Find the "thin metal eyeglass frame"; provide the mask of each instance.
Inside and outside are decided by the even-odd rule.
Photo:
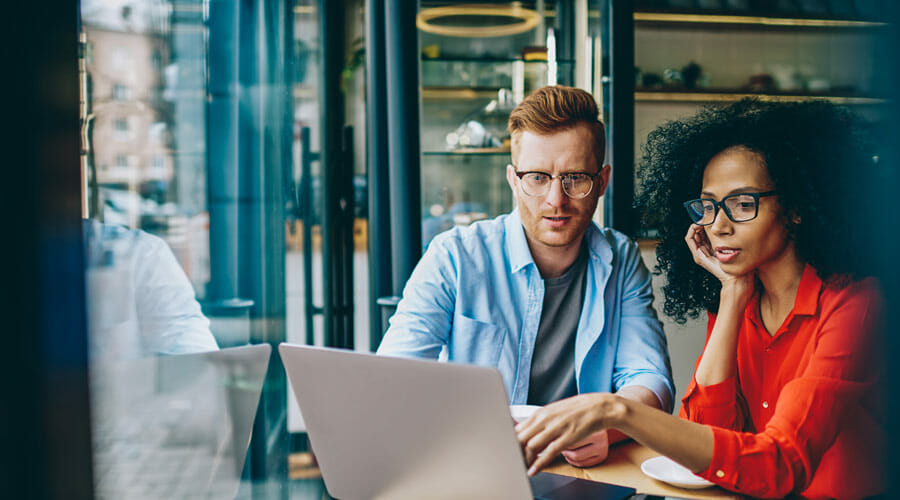
[[[545,172],[537,171],[517,171],[514,172],[521,182],[523,176],[527,174],[539,174],[548,176],[550,179],[546,192],[539,195],[534,195],[526,192],[525,194],[533,197],[544,196],[549,192],[553,179],[559,179],[562,185],[562,190],[567,197],[571,199],[582,199],[586,197],[592,192],[594,181],[601,173],[592,174],[585,172],[570,172],[558,175],[552,175]],[[590,177],[591,184],[587,191],[582,196],[574,196],[569,194],[564,181],[564,178],[574,174],[585,175]],[[515,169],[514,165],[510,164],[514,169]]]
[[[710,198],[699,198],[686,201],[681,205],[686,209],[693,224],[704,226],[710,225],[715,222],[720,207],[731,221],[736,223],[754,220],[758,216],[759,208],[759,199],[763,197],[771,196],[779,194],[777,190],[762,192],[754,193],[756,192],[736,193],[723,197],[720,202]],[[725,204],[726,200],[739,196],[747,196],[745,195],[753,196],[755,203],[754,216],[747,219],[735,220],[730,210]],[[695,211],[691,209],[690,205],[699,201],[708,201],[712,203],[714,207],[714,212],[712,221],[702,224],[698,221],[694,220]]]

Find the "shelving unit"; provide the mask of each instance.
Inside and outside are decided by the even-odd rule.
[[[644,25],[661,24],[670,25],[679,24],[708,26],[713,25],[727,26],[776,27],[841,28],[861,28],[884,27],[887,23],[874,21],[829,19],[807,19],[799,18],[741,15],[708,14],[661,12],[634,12],[633,17],[636,25]]]
[[[476,156],[481,155],[492,156],[496,155],[501,156],[510,154],[510,149],[506,147],[499,147],[497,148],[463,148],[444,151],[425,151],[423,154],[427,156],[453,156],[457,155],[468,156]]]
[[[550,61],[534,58],[534,52],[525,48],[543,45],[537,33],[547,34],[542,27],[529,31],[493,37],[478,37],[473,30],[471,36],[448,36],[432,30],[420,32],[423,56],[421,62],[422,88],[421,146],[422,150],[421,193],[423,224],[423,243],[427,244],[434,235],[453,226],[495,216],[509,211],[513,205],[512,195],[506,180],[506,166],[511,159],[506,124],[509,113],[521,98],[551,80],[548,76],[555,62],[557,83],[572,84],[575,65],[572,58],[563,53],[551,54]],[[494,7],[459,5],[461,18],[477,24],[479,14],[492,23],[492,16],[483,16]],[[555,13],[548,15],[545,10],[541,26],[552,26]],[[550,1],[546,9],[551,9],[556,2]],[[472,130],[465,128],[473,121]]]
[[[633,63],[636,68],[634,86],[627,94],[632,96],[633,116],[633,154],[631,163],[636,163],[642,145],[651,131],[666,121],[692,115],[702,106],[726,105],[747,97],[768,101],[798,101],[812,99],[826,99],[839,104],[851,106],[863,116],[874,121],[881,119],[886,99],[878,90],[886,88],[879,71],[879,55],[886,43],[880,38],[887,35],[889,25],[877,19],[847,19],[822,16],[799,17],[746,12],[738,14],[697,10],[686,12],[637,10],[632,12]],[[700,66],[701,74],[692,88],[675,77],[667,79],[665,73],[673,75],[693,62]],[[633,187],[614,189],[613,197],[632,199],[639,186],[635,171]],[[652,72],[655,85],[646,87],[644,75]],[[612,51],[632,50],[621,43]],[[652,231],[642,231],[641,236],[652,237]]]
[[[636,82],[635,102],[689,102],[704,103],[731,102],[750,96],[766,100],[791,101],[824,98],[843,104],[877,104],[885,102],[880,96],[871,94],[874,63],[865,59],[874,51],[852,51],[841,46],[860,47],[878,36],[888,23],[869,20],[781,17],[708,13],[650,12],[633,12],[635,32],[635,63],[637,67],[651,66],[650,71],[659,76],[661,63],[648,48],[652,46],[673,59],[666,68],[676,70],[691,62],[698,63],[704,73],[712,72],[712,85],[689,87],[670,82],[642,89],[640,80]],[[752,75],[770,78],[770,89],[753,89],[747,80]],[[649,37],[654,39],[644,45],[641,40]],[[815,79],[819,84],[805,87]],[[669,43],[657,43],[661,39]]]
[[[748,97],[757,98],[764,101],[799,101],[813,99],[826,99],[836,103],[848,105],[858,104],[867,105],[886,103],[886,99],[873,97],[841,96],[830,95],[757,93],[725,90],[719,91],[713,91],[706,89],[701,91],[681,90],[635,90],[635,102],[704,103],[714,103],[719,102],[724,103],[735,102]]]

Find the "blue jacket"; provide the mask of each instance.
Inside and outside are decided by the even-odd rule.
[[[544,283],[532,258],[518,211],[494,219],[452,229],[435,237],[414,270],[404,290],[402,299],[378,350],[378,354],[437,359],[444,348],[450,361],[497,367],[501,373],[511,404],[524,404],[527,400],[532,356],[543,304]],[[575,340],[575,374],[579,393],[594,392],[614,392],[626,386],[635,385],[646,387],[656,394],[665,410],[671,411],[674,393],[665,335],[652,304],[651,276],[642,261],[637,245],[621,233],[591,223],[586,233],[589,251],[584,302]]]

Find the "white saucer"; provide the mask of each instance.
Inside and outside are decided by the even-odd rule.
[[[651,478],[668,483],[675,486],[687,489],[699,489],[712,486],[715,484],[694,474],[688,469],[664,456],[658,456],[644,461],[641,465],[642,472]]]

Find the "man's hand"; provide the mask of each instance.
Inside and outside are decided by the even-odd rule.
[[[609,448],[609,436],[607,430],[603,430],[592,435],[586,440],[580,443],[575,447],[569,450],[565,450],[561,453],[568,463],[576,467],[591,467],[599,464],[607,459]]]
[[[532,476],[552,462],[558,455],[592,441],[594,436],[608,428],[607,417],[613,414],[610,407],[617,401],[617,396],[607,393],[585,393],[557,401],[547,405],[537,411],[527,420],[518,424],[515,428],[529,468],[528,474]],[[579,459],[596,455],[589,451],[579,455]]]

